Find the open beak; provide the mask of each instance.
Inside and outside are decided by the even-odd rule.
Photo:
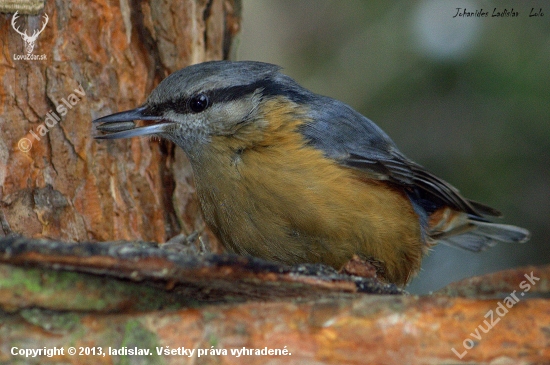
[[[166,127],[172,123],[165,120],[160,116],[149,115],[145,114],[147,107],[143,106],[138,108],[113,114],[94,120],[93,123],[98,131],[102,133],[94,136],[95,139],[116,139],[155,134],[161,133],[166,131]],[[135,120],[157,121],[159,122],[141,127],[136,127]]]

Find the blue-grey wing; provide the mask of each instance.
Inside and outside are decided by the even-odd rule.
[[[499,212],[489,207],[462,197],[457,189],[448,183],[427,171],[421,166],[413,162],[400,152],[393,141],[374,123],[345,104],[327,97],[318,96],[311,101],[313,105],[309,112],[310,122],[301,126],[300,130],[310,144],[323,151],[326,156],[345,166],[363,171],[370,177],[379,180],[384,180],[402,187],[406,191],[410,198],[429,212],[445,205],[478,217],[483,215],[500,216]]]

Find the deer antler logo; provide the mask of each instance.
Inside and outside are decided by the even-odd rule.
[[[44,14],[45,21],[44,22],[41,30],[39,31],[35,30],[31,36],[27,35],[26,30],[22,33],[16,26],[15,22],[18,17],[18,13],[17,10],[12,19],[11,24],[15,31],[21,35],[25,43],[25,48],[28,55],[30,55],[34,49],[35,43],[39,34],[44,30],[49,19],[47,14]]]

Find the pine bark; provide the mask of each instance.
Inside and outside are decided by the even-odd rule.
[[[15,55],[26,54],[22,38],[11,25],[13,14],[2,14],[0,24],[3,51],[0,55],[0,206],[0,236],[15,234],[31,237],[43,237],[70,241],[135,239],[162,242],[181,232],[186,233],[204,228],[193,186],[191,169],[183,153],[168,142],[139,138],[116,141],[97,141],[92,138],[92,120],[101,116],[139,106],[158,83],[169,74],[188,65],[209,60],[226,59],[231,56],[233,40],[240,28],[240,0],[131,1],[91,1],[77,0],[69,2],[47,1],[44,8],[32,16],[19,11],[15,24],[29,35],[41,28],[47,14],[48,22],[36,41],[33,55],[45,55],[45,60],[20,60]]]

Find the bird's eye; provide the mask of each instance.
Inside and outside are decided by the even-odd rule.
[[[198,94],[190,99],[189,106],[192,111],[196,113],[198,113],[204,111],[209,105],[209,98],[204,94]]]

